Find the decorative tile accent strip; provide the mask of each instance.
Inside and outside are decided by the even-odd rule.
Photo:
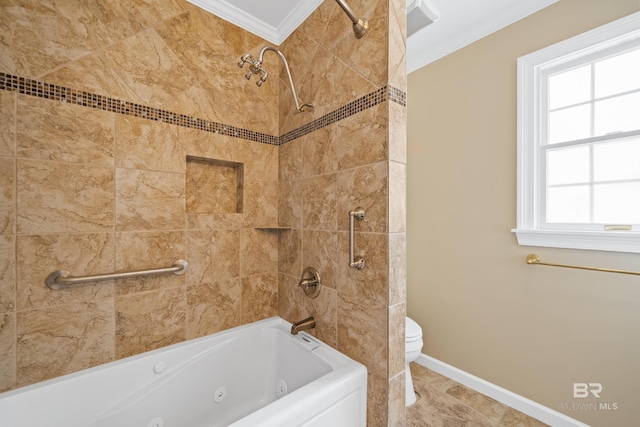
[[[123,114],[200,130],[272,145],[281,145],[344,119],[389,100],[406,108],[406,93],[391,86],[386,86],[353,101],[311,122],[281,136],[275,136],[189,116],[87,92],[25,78],[4,73],[0,73],[0,90],[12,91],[31,96],[71,103],[77,105]]]
[[[311,122],[280,136],[279,146],[301,137],[307,134],[332,124],[384,102],[390,100],[406,107],[406,93],[398,89],[391,86],[385,86],[377,90],[353,101]]]

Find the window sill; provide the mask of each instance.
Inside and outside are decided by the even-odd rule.
[[[593,231],[570,231],[548,230],[531,230],[513,229],[512,232],[516,233],[518,245],[548,247],[572,249],[593,250],[634,253],[640,253],[640,233],[636,232],[622,231],[611,231],[607,232]]]

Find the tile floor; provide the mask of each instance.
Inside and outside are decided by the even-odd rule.
[[[411,368],[415,389],[419,396],[417,402],[407,409],[407,427],[542,427],[547,425],[495,400],[470,389],[416,363],[412,363]]]

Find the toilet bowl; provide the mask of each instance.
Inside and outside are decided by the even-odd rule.
[[[422,329],[415,321],[408,317],[406,317],[405,340],[405,366],[406,380],[405,403],[407,407],[415,403],[416,402],[416,398],[409,364],[417,359],[421,352],[423,346],[422,333]]]

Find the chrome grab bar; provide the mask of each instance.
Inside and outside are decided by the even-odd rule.
[[[352,211],[349,212],[349,256],[350,262],[349,264],[350,268],[356,268],[360,270],[365,268],[365,262],[364,258],[360,257],[355,257],[354,253],[355,249],[354,226],[354,218],[360,221],[364,220],[365,214],[364,208],[359,207]]]
[[[171,267],[160,268],[144,270],[125,272],[74,277],[70,271],[66,270],[55,271],[48,275],[45,282],[50,289],[57,290],[64,289],[75,285],[90,282],[110,280],[122,278],[130,278],[134,277],[167,273],[172,273],[176,275],[182,275],[186,273],[189,266],[186,260],[179,259],[174,262]]]

